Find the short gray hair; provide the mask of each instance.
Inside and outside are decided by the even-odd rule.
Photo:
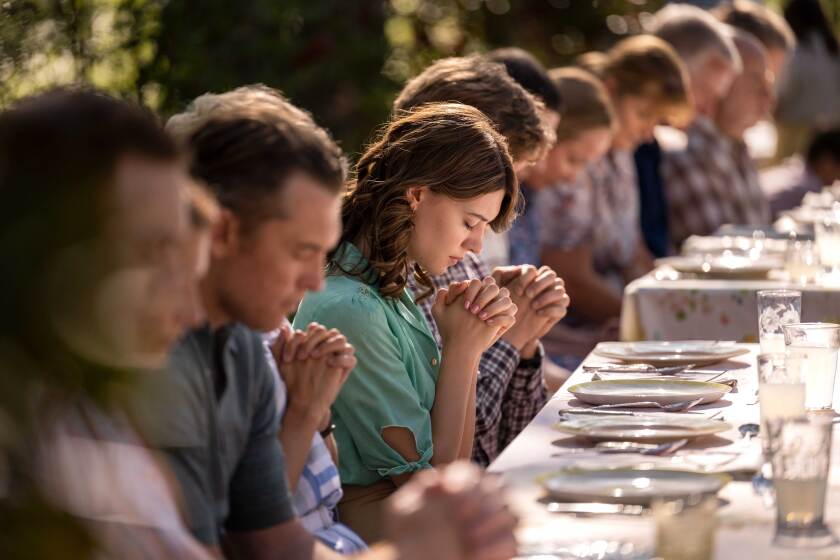
[[[716,54],[731,65],[736,73],[741,71],[741,60],[737,50],[723,23],[706,11],[690,4],[677,3],[668,5],[658,11],[654,18],[650,32],[669,43],[677,52],[687,66],[691,66],[701,61],[711,54]]]

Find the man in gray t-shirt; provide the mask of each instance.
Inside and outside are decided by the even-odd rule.
[[[277,437],[278,425],[273,375],[266,361],[263,343],[259,335],[239,324],[232,324],[213,331],[209,326],[193,329],[176,346],[171,354],[169,370],[163,381],[165,389],[162,396],[170,406],[160,407],[157,414],[145,414],[148,435],[165,453],[180,485],[185,504],[187,523],[194,536],[207,545],[218,545],[225,531],[254,531],[291,520],[295,515],[284,475],[283,453]]]

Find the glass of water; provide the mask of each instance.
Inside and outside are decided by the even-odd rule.
[[[758,372],[758,395],[761,427],[759,432],[765,454],[769,454],[768,427],[768,421],[789,418],[802,417],[805,413],[805,399],[806,391],[801,372],[801,364],[797,358],[789,358],[783,353],[772,353],[770,354],[759,354],[757,358]]]
[[[819,251],[821,266],[830,268],[833,273],[836,273],[840,267],[840,203],[835,203],[830,211],[820,220],[815,223],[815,238]]]
[[[820,273],[820,268],[819,255],[815,243],[807,240],[792,240],[788,242],[785,254],[785,267],[791,282],[796,284],[805,285],[815,281],[818,277]]]
[[[838,352],[840,345],[840,325],[832,323],[795,323],[782,326],[784,335],[788,360],[798,362],[805,385],[805,405],[808,410],[827,410],[832,408]]]
[[[774,545],[799,548],[827,546],[835,542],[835,538],[824,522],[826,492],[830,463],[832,424],[830,417],[818,414],[805,417],[769,420],[770,458],[772,469],[777,511]]]
[[[657,499],[652,502],[651,509],[656,525],[656,557],[672,560],[711,560],[713,556],[716,527],[717,523],[716,512],[719,504],[717,496],[705,494],[675,499]]]
[[[785,342],[782,325],[792,323],[799,323],[801,315],[801,292],[797,290],[777,289],[779,290],[762,290],[757,292],[758,325],[760,348],[760,353],[785,353]]]

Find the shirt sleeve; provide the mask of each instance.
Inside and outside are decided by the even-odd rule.
[[[371,295],[364,295],[364,291],[371,288],[361,287],[359,292],[350,296],[341,296],[324,300],[310,307],[303,305],[295,319],[295,328],[305,328],[312,320],[341,331],[355,350],[357,365],[348,378],[333,406],[334,418],[338,430],[346,430],[358,452],[364,467],[384,478],[431,468],[430,460],[433,454],[430,407],[424,406],[412,380],[418,376],[430,374],[425,371],[415,371],[413,365],[420,348],[414,348],[412,339],[405,337],[403,345],[379,300]],[[389,427],[404,427],[411,431],[414,437],[419,460],[410,462],[384,441],[382,431]]]
[[[262,339],[255,335],[249,339],[249,351],[251,364],[255,371],[253,396],[256,405],[246,446],[238,462],[229,484],[230,510],[225,525],[226,529],[232,531],[250,531],[263,529],[292,520],[295,515],[285,473],[285,463],[281,445],[278,438],[279,419],[277,407],[273,373],[268,363]]]
[[[484,352],[481,356],[476,388],[476,417],[475,440],[473,459],[484,466],[488,465],[500,451],[498,444],[501,425],[504,421],[503,409],[506,392],[520,360],[519,352],[510,344],[500,339]]]
[[[170,470],[175,477],[184,510],[185,523],[195,538],[207,545],[218,544],[219,538],[216,519],[213,487],[207,467],[208,461],[205,436],[208,432],[208,418],[205,399],[210,398],[201,367],[183,344],[174,350],[167,371],[151,374],[155,378],[146,380],[132,401],[133,414],[144,437],[150,446],[162,453]]]
[[[548,392],[544,382],[543,364],[544,360],[544,349],[540,343],[536,360],[529,360],[529,365],[519,362],[512,376],[503,400],[502,413],[504,420],[500,425],[498,440],[499,451],[504,449],[533,419],[546,403],[548,399]]]
[[[537,359],[523,362],[515,348],[503,340],[499,340],[482,355],[477,387],[476,446],[473,455],[474,462],[487,466],[531,421],[546,403],[548,395],[544,383],[542,362],[544,351],[540,344]]]

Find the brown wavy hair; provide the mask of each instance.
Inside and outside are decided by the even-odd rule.
[[[467,104],[480,110],[491,120],[497,129],[506,138],[511,156],[515,162],[527,160],[537,161],[542,158],[554,142],[553,132],[545,127],[540,117],[540,111],[546,106],[509,76],[503,64],[474,55],[467,57],[455,57],[440,59],[423,70],[420,74],[408,81],[394,102],[393,109],[397,113],[415,108],[428,103],[453,102]]]
[[[413,225],[413,214],[407,194],[409,187],[426,186],[433,192],[459,200],[469,199],[500,190],[506,191],[499,212],[489,225],[497,232],[505,230],[513,220],[520,204],[519,186],[504,137],[499,134],[485,115],[471,106],[455,103],[432,103],[397,115],[383,130],[377,140],[369,146],[356,164],[355,175],[344,197],[342,208],[343,230],[340,242],[348,241],[365,248],[372,270],[339,270],[377,284],[380,292],[387,297],[399,297],[406,285],[409,273],[413,272],[420,285],[430,288],[420,299],[431,293],[431,280],[417,263],[410,271],[407,252]],[[332,273],[339,268],[333,252],[330,268]]]

